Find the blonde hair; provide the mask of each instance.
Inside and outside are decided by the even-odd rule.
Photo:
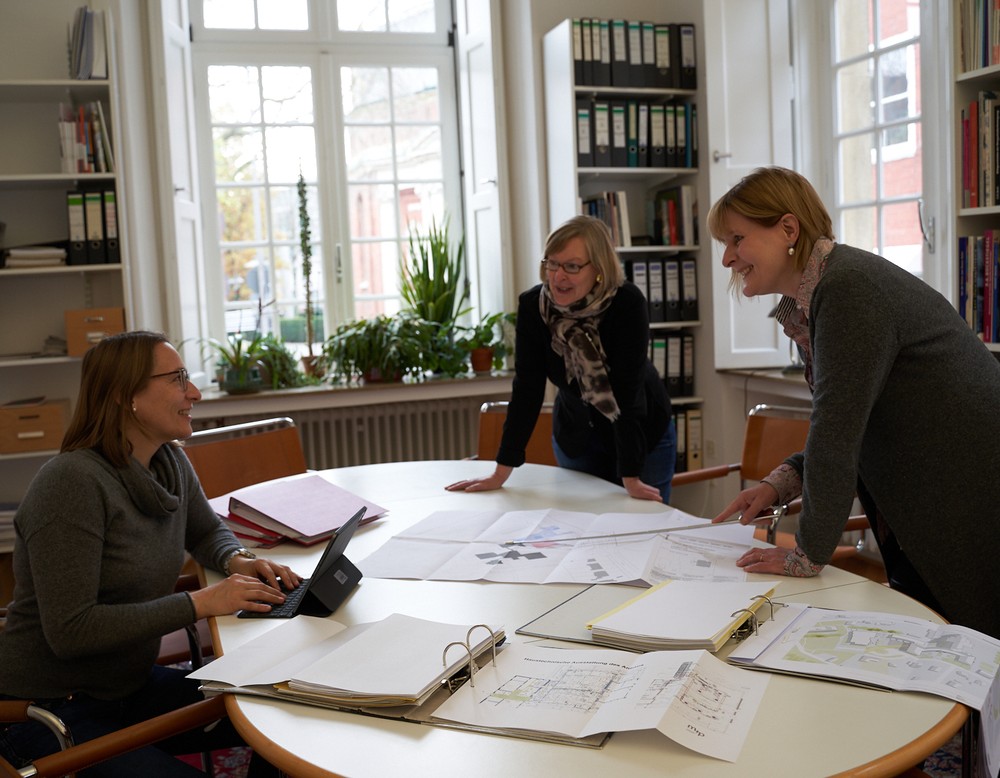
[[[132,397],[148,384],[153,368],[155,346],[170,342],[163,334],[144,331],[130,331],[105,338],[87,351],[83,358],[79,395],[72,419],[62,441],[61,450],[65,452],[83,448],[95,448],[116,467],[126,467],[133,447],[126,436],[127,424],[132,414]]]
[[[587,259],[594,265],[600,279],[596,285],[597,297],[603,297],[623,284],[625,279],[623,270],[609,228],[602,220],[590,216],[580,215],[570,219],[550,233],[546,240],[543,257],[547,258],[563,249],[570,240],[578,237],[582,239],[587,255]],[[540,268],[540,277],[543,283],[547,283],[548,276],[543,263]]]
[[[735,185],[712,206],[707,218],[708,229],[716,240],[724,240],[728,217],[734,213],[766,227],[773,227],[786,214],[793,214],[799,222],[799,236],[794,245],[794,264],[797,270],[804,269],[816,241],[822,238],[834,239],[832,221],[818,194],[805,177],[794,171],[780,167],[757,168]]]

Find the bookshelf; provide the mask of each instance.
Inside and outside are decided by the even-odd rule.
[[[1000,317],[997,305],[1000,275],[997,271],[997,257],[1000,252],[1000,102],[1000,31],[985,20],[992,10],[970,0],[955,3],[953,104],[954,108],[954,189],[957,198],[955,228],[955,299],[959,310],[971,327],[994,353],[1000,355]]]
[[[664,85],[668,78],[651,74],[649,56],[640,75],[612,77],[583,73],[577,61],[583,48],[574,39],[588,20],[566,19],[543,35],[544,98],[550,230],[581,212],[604,217],[615,237],[627,276],[644,290],[651,302],[651,358],[668,384],[678,426],[679,471],[687,466],[679,453],[686,448],[689,464],[692,446],[701,447],[697,432],[688,437],[686,429],[700,430],[702,397],[697,395],[698,379],[693,369],[700,317],[654,313],[657,293],[650,294],[650,267],[656,268],[654,289],[663,288],[663,306],[669,305],[667,288],[658,286],[672,264],[694,270],[692,290],[696,302],[687,309],[707,308],[706,296],[700,293],[710,282],[710,274],[699,257],[697,198],[701,173],[698,167],[697,89]],[[661,242],[664,230],[657,217],[656,192],[684,186],[693,199],[694,211],[689,215],[687,231],[681,231],[670,246]],[[673,155],[654,153],[656,133],[652,124],[646,129],[647,149],[644,156],[638,140],[642,133],[629,131],[631,110],[648,121],[657,114],[675,117],[675,132],[666,132],[665,146],[677,149]],[[609,106],[607,135],[611,146],[615,147],[615,106],[625,108],[626,156],[599,153],[604,140],[603,104]],[[614,20],[599,20],[603,29],[606,21],[614,59]],[[597,201],[609,204],[598,213],[591,205]],[[599,44],[594,43],[590,55],[597,62]],[[676,74],[680,62],[676,56],[671,67]],[[684,365],[693,381],[684,382]],[[642,284],[642,275],[640,269],[646,269],[646,283]],[[669,25],[689,27],[693,41],[693,25]],[[670,46],[677,52],[677,37]]]
[[[63,172],[59,121],[61,106],[95,106],[100,103],[113,149],[117,151],[117,95],[114,79],[24,78],[0,78],[0,110],[11,119],[5,126],[5,143],[0,146],[0,248],[64,244],[69,236],[67,193],[77,191],[100,193],[102,227],[104,222],[103,192],[115,193],[119,246],[123,246],[121,156],[116,154],[113,172]],[[130,318],[127,297],[127,263],[123,254],[110,262],[103,247],[100,257],[94,252],[87,260],[59,266],[0,266],[0,327],[4,333],[0,354],[0,405],[32,397],[44,397],[48,401],[62,401],[56,423],[64,430],[78,390],[80,357],[58,352],[50,339],[67,339],[66,311],[105,308],[122,310],[126,321]],[[10,430],[25,417],[12,418],[8,409],[0,409],[0,436],[4,441],[0,455],[0,503],[19,502],[35,472],[58,448],[61,432],[46,435],[44,445],[31,443],[30,436]],[[47,35],[65,41],[66,24],[46,24]],[[109,48],[109,73],[113,74],[114,59]]]

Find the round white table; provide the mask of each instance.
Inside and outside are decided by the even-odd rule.
[[[618,732],[599,750],[452,730],[257,698],[230,696],[227,709],[249,744],[292,777],[341,775],[353,778],[507,776],[629,776],[767,776],[894,775],[935,750],[960,728],[968,715],[965,707],[936,696],[875,691],[849,685],[774,674],[737,763],[729,763],[690,751],[655,731]],[[493,462],[462,460],[382,464],[322,471],[327,479],[390,510],[386,516],[357,530],[346,555],[357,564],[396,533],[438,510],[510,510],[555,508],[593,513],[662,511],[661,505],[630,499],[622,488],[591,476],[539,464],[519,467],[500,491],[480,493],[450,493],[443,486],[454,481],[492,472]],[[514,634],[515,630],[580,591],[584,586],[365,579],[331,618],[346,624],[375,621],[396,612],[439,621],[504,624],[510,641],[537,641]],[[941,621],[933,612],[908,597],[837,568],[827,568],[812,580],[768,576],[782,583],[777,599],[845,609],[887,611]],[[212,627],[218,651],[225,652],[277,625],[279,620],[252,620],[222,617]],[[262,553],[308,573],[314,566],[323,546],[304,547],[286,544]]]

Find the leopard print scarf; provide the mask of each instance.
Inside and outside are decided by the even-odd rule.
[[[550,329],[552,349],[565,360],[567,381],[577,380],[584,400],[594,407],[612,422],[618,418],[620,411],[611,387],[605,355],[598,330],[602,318],[617,292],[617,288],[611,290],[606,296],[599,298],[592,292],[576,303],[568,307],[560,307],[553,302],[547,285],[543,285],[539,305],[541,316]]]

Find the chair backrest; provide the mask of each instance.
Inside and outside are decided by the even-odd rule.
[[[508,402],[485,402],[480,409],[477,455],[478,459],[490,461],[494,460],[498,451],[502,435],[502,430],[508,406]],[[526,448],[526,462],[536,464],[557,465],[551,442],[552,432],[552,405],[547,403],[543,405],[534,429]]]
[[[809,427],[809,409],[780,406],[759,405],[751,410],[747,418],[740,472],[744,481],[758,481],[766,476],[786,458],[790,455],[804,450]]]
[[[275,418],[198,431],[184,442],[184,450],[190,460],[208,498],[216,497],[237,489],[267,480],[307,472],[307,467],[298,431],[291,418]]]

